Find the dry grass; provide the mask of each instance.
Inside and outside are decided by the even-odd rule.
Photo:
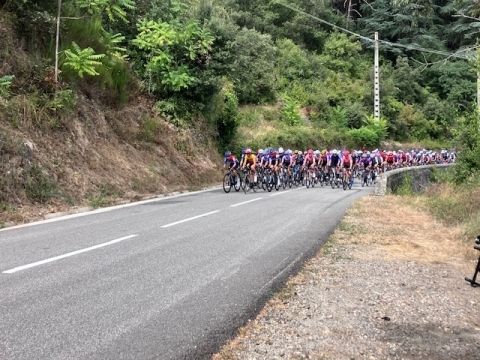
[[[355,257],[366,257],[373,258],[381,256],[385,259],[414,261],[429,263],[446,263],[458,265],[464,263],[467,254],[471,254],[468,247],[462,240],[463,228],[456,226],[446,226],[426,211],[421,201],[415,201],[411,199],[392,196],[388,196],[381,198],[373,197],[360,200],[348,213],[343,222],[343,229],[348,223],[348,229],[336,232],[334,239],[339,242],[347,244],[351,242],[357,245],[368,245],[368,251],[359,251],[351,255]]]

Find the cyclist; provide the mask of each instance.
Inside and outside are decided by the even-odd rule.
[[[233,171],[239,168],[240,163],[234,154],[233,155],[230,151],[226,151],[224,155],[224,167],[230,171]]]
[[[346,172],[349,180],[349,184],[350,186],[353,180],[352,174],[353,162],[353,161],[351,153],[346,149],[342,152],[341,162],[340,166],[343,172]]]
[[[360,168],[361,169],[363,169],[362,180],[362,186],[368,182],[368,178],[370,174],[372,166],[372,160],[369,152],[364,152],[361,157],[359,162]],[[372,180],[374,176],[372,173]]]
[[[247,148],[245,151],[245,155],[240,165],[242,169],[246,168],[252,171],[254,177],[252,182],[256,183],[257,179],[256,171],[256,167],[257,159],[255,154],[253,154],[251,149]]]
[[[329,170],[333,175],[332,179],[335,180],[335,176],[336,178],[338,175],[337,167],[338,168],[340,164],[340,156],[338,152],[338,150],[334,149],[331,154],[328,166],[329,168]]]

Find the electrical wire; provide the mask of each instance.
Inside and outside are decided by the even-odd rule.
[[[465,53],[470,50],[472,50],[477,47],[460,50],[452,53],[450,53],[438,50],[430,49],[414,46],[397,43],[393,43],[385,40],[379,40],[379,43],[381,43],[391,47],[403,48],[412,51],[419,51],[419,52],[435,54],[449,58],[453,57],[467,60],[470,58],[466,55],[459,55]],[[359,38],[366,41],[370,43],[375,43],[375,40],[366,36],[359,34],[347,29],[329,22],[325,20],[294,7],[290,5],[277,0],[274,0],[274,2],[291,10],[306,16],[331,27],[338,30]]]

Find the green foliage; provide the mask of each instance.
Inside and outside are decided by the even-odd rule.
[[[232,43],[234,56],[232,67],[232,77],[240,103],[257,103],[272,102],[275,98],[275,85],[274,66],[276,49],[270,36],[259,32],[253,29],[241,29],[238,33],[233,44]]]
[[[413,47],[423,47],[451,53],[475,45],[480,25],[475,19],[480,13],[478,5],[467,0],[446,1],[380,0],[349,2],[352,7],[348,21],[344,1],[323,1],[293,0],[288,4],[309,14],[370,37],[378,30],[384,42],[381,47],[381,112],[388,120],[388,135],[384,126],[363,120],[373,112],[372,48],[370,42],[341,33],[300,12],[292,11],[275,1],[253,0],[244,1],[232,0],[64,0],[62,9],[61,38],[63,67],[62,82],[70,81],[82,88],[98,87],[96,94],[110,105],[128,101],[129,95],[144,90],[155,98],[157,110],[176,126],[187,127],[203,112],[223,145],[231,141],[238,125],[254,128],[268,117],[263,108],[281,105],[268,114],[275,138],[285,136],[288,141],[302,143],[290,133],[303,125],[329,139],[342,139],[353,145],[377,144],[389,135],[392,139],[437,144],[450,137],[475,100],[476,71],[480,65],[477,60],[469,62],[462,59],[414,51],[388,46],[388,41]],[[3,9],[11,13],[23,42],[51,67],[55,34],[56,2],[44,0],[7,1]],[[36,93],[43,90],[43,69],[9,71],[10,46],[0,49],[0,61],[7,64],[8,71],[16,75],[15,91]],[[47,106],[49,113],[58,113],[68,101],[61,98],[35,101],[33,106]],[[237,117],[236,103],[262,106],[261,115],[243,111]],[[21,117],[21,104],[17,103],[15,119]],[[31,84],[32,73],[39,74],[35,84]],[[306,121],[301,121],[298,109],[302,109]],[[0,97],[6,91],[0,80]],[[453,16],[459,12],[475,18]],[[464,51],[473,60],[473,51]],[[143,82],[133,81],[140,76]],[[18,102],[14,95],[10,101]]]
[[[69,111],[73,109],[75,105],[76,101],[74,92],[70,88],[65,90],[60,90],[55,92],[52,99],[46,102],[46,108],[54,112],[65,111]]]
[[[64,67],[74,72],[78,77],[83,78],[85,74],[91,76],[95,76],[99,75],[98,69],[102,64],[101,59],[105,57],[105,54],[96,54],[94,50],[90,47],[82,49],[74,42],[72,42],[72,49],[65,49],[65,60],[63,64]]]
[[[77,5],[79,9],[85,11],[91,15],[98,15],[102,16],[105,14],[108,18],[112,22],[120,20],[127,22],[127,11],[131,11],[135,9],[135,0],[75,0]]]
[[[371,148],[379,146],[382,140],[384,140],[387,134],[387,121],[384,119],[377,119],[373,116],[369,116],[364,119],[364,126],[357,129],[352,129],[348,131],[348,135],[351,137],[351,141],[353,146],[362,147],[366,147]]]
[[[103,33],[102,40],[105,51],[109,58],[117,62],[119,61],[122,62],[128,59],[127,52],[127,48],[120,45],[125,42],[125,36],[119,33],[113,34],[107,31],[103,30],[102,33]]]
[[[236,134],[240,119],[238,105],[238,100],[233,83],[225,77],[218,92],[212,97],[209,108],[207,110],[207,117],[212,125],[215,129],[218,135],[219,144],[222,149],[229,147]]]
[[[51,178],[37,165],[33,165],[29,170],[27,174],[25,185],[25,189],[27,197],[31,200],[37,202],[41,203],[45,203],[57,194],[57,189],[55,183],[51,181]]]
[[[471,181],[478,177],[480,173],[480,113],[476,110],[466,116],[461,120],[457,140],[459,147],[458,161],[456,167],[456,179],[457,183],[461,183]]]
[[[210,50],[214,39],[210,34],[195,21],[190,21],[185,24],[172,24],[150,20],[141,20],[138,25],[138,36],[131,42],[142,51],[142,57],[144,64],[142,68],[143,75],[148,82],[148,88],[150,92],[162,91],[167,92],[176,92],[190,88],[198,80],[193,72],[194,63],[204,61]]]
[[[14,78],[14,76],[12,75],[5,75],[1,77],[0,78],[0,98],[7,98],[10,94],[10,88],[13,82]]]
[[[301,121],[299,104],[295,100],[287,96],[283,97],[282,107],[281,118],[283,122],[289,126],[294,126],[299,125]]]
[[[412,196],[414,193],[413,183],[413,179],[411,175],[407,173],[402,174],[402,179],[400,184],[397,188],[394,193],[397,195],[404,196]]]
[[[330,69],[337,72],[342,72],[354,75],[358,72],[358,64],[356,64],[351,60],[358,58],[359,53],[361,50],[361,46],[359,42],[349,39],[347,35],[343,33],[334,33],[330,35],[325,44],[321,58],[321,62]]]

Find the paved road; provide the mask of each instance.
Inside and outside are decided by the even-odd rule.
[[[322,244],[353,200],[368,193],[364,190],[302,189],[270,193],[238,193],[224,194],[222,189],[153,201],[114,210],[19,228],[0,230],[0,359],[159,359],[208,358],[245,320],[259,309],[272,290]]]

